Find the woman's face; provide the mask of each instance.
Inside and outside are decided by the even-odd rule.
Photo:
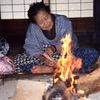
[[[51,30],[53,26],[53,22],[52,18],[50,14],[43,10],[39,11],[39,12],[34,18],[36,22],[37,25],[43,30]]]

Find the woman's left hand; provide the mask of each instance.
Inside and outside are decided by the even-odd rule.
[[[45,51],[46,54],[51,57],[54,55],[54,52],[51,47],[48,47]]]
[[[47,64],[47,65],[51,67],[57,66],[56,65],[56,63],[52,61]]]

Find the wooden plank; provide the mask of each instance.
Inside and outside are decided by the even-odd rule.
[[[5,35],[21,35],[26,34],[27,29],[29,24],[28,19],[12,19],[10,20],[1,20],[2,30],[1,30],[4,36]]]
[[[1,31],[3,35],[23,35],[24,34],[25,36],[29,23],[28,19],[11,19],[9,20],[1,20],[1,23],[2,27]],[[93,18],[68,18],[70,19],[72,23],[74,33],[75,32],[94,32],[95,30],[95,19]]]
[[[0,36],[2,34],[1,31],[1,17],[0,20]]]
[[[71,22],[72,20],[73,31],[76,32],[95,32],[95,18],[70,18]]]
[[[28,80],[18,80],[16,89],[14,94],[10,100],[42,100],[42,96],[46,88],[45,89],[46,85],[46,82],[40,82]]]

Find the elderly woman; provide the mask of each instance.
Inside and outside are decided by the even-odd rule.
[[[25,52],[16,56],[14,62],[15,62],[15,66],[19,66],[22,70],[32,73],[52,73],[54,69],[56,66],[56,60],[59,59],[61,52],[62,46],[62,42],[60,41],[66,34],[70,34],[73,42],[73,47],[72,45],[71,51],[75,56],[81,58],[82,60],[82,68],[87,68],[93,64],[98,60],[99,54],[95,49],[83,49],[78,47],[78,41],[76,36],[73,32],[71,21],[65,16],[63,15],[51,14],[48,6],[44,5],[45,4],[41,2],[39,3],[33,3],[30,7],[28,11],[28,14],[30,22],[28,29],[26,34],[25,43],[23,47],[25,50]],[[52,57],[53,59],[53,60],[51,59]]]

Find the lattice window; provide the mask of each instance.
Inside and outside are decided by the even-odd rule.
[[[0,4],[1,14],[1,19],[19,19],[28,18],[27,14],[28,8],[29,10],[29,5],[34,2],[40,2],[43,0],[0,0]]]
[[[94,13],[93,15],[94,11],[93,13],[94,5],[93,7],[94,1],[92,0],[43,0],[44,2],[45,3],[50,5],[51,12],[57,14],[62,14],[67,16],[68,17],[72,18],[75,17],[73,18],[78,17],[93,17]]]
[[[44,3],[48,4],[48,3],[50,4],[51,12],[57,14],[62,14],[67,16],[71,18],[76,17],[93,17],[93,12],[94,14],[93,9],[95,8],[93,8],[94,6],[93,5],[94,1],[92,0],[43,0],[44,1]],[[41,0],[0,0],[1,17],[1,19],[19,19],[28,18],[27,15],[27,11],[29,7],[30,4],[34,2],[38,2],[43,1]]]

